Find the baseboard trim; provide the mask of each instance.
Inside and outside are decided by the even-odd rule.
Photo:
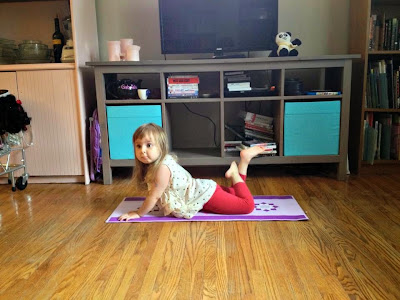
[[[32,184],[55,183],[85,183],[85,177],[83,176],[33,176],[29,176],[28,183],[28,184]],[[8,178],[6,177],[2,177],[4,178],[0,178],[0,184],[8,184]]]

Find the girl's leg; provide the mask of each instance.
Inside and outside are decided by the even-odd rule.
[[[240,154],[241,159],[237,168],[241,180],[240,180],[237,175],[233,176],[233,173],[236,172],[236,168],[235,168],[234,172],[232,168],[236,166],[236,162],[232,162],[230,169],[229,168],[225,174],[225,178],[230,178],[232,182],[232,186],[236,183],[241,181],[245,182],[247,177],[247,172],[248,166],[252,158],[253,158],[261,153],[265,150],[263,146],[254,146],[241,151]],[[234,192],[231,188],[227,188],[223,187],[224,190],[229,189],[227,191],[231,193],[235,193]],[[235,166],[232,165],[235,164]]]
[[[235,195],[236,193],[234,188],[232,187],[234,186],[229,187],[221,186],[221,187],[225,192]],[[241,178],[242,178],[245,183],[246,181],[247,176],[240,174],[239,174]]]
[[[254,146],[241,151],[240,154],[240,158],[241,158],[238,166],[238,170],[239,174],[246,176],[247,176],[247,172],[248,166],[252,158],[262,153],[265,149],[263,146]]]
[[[225,191],[218,184],[216,190],[208,202],[203,206],[203,210],[209,212],[220,214],[246,214],[251,213],[254,209],[254,201],[252,196],[245,183],[241,182],[234,185],[235,192],[240,195],[235,195]]]
[[[211,198],[204,206],[204,210],[216,213],[225,214],[244,214],[251,213],[254,209],[254,199],[245,182],[247,174],[247,167],[252,158],[264,151],[264,147],[252,147],[240,152],[241,160],[238,167],[235,162],[233,162],[225,175],[225,177],[231,179],[232,183],[232,188],[227,188],[218,186],[215,193]]]

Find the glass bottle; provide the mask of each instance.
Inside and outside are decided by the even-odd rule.
[[[55,63],[61,63],[62,47],[63,49],[64,43],[64,37],[60,30],[59,20],[58,15],[54,20],[55,27],[55,31],[53,34],[52,38],[54,57]]]

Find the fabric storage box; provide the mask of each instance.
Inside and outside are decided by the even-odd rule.
[[[145,123],[154,123],[162,127],[161,106],[159,105],[125,105],[123,106],[107,106],[108,135],[109,137],[110,159],[133,159],[134,155],[132,141],[133,134],[139,126]]]
[[[341,105],[340,101],[318,101],[314,102],[289,102],[285,103],[284,123],[284,156],[315,155],[339,155],[339,149],[340,117]]]

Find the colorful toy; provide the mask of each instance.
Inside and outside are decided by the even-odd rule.
[[[291,33],[289,32],[281,32],[276,35],[275,41],[277,45],[276,49],[272,50],[269,56],[271,57],[292,56],[297,56],[298,52],[295,48],[303,43],[299,39],[295,38],[292,42],[291,39]]]

